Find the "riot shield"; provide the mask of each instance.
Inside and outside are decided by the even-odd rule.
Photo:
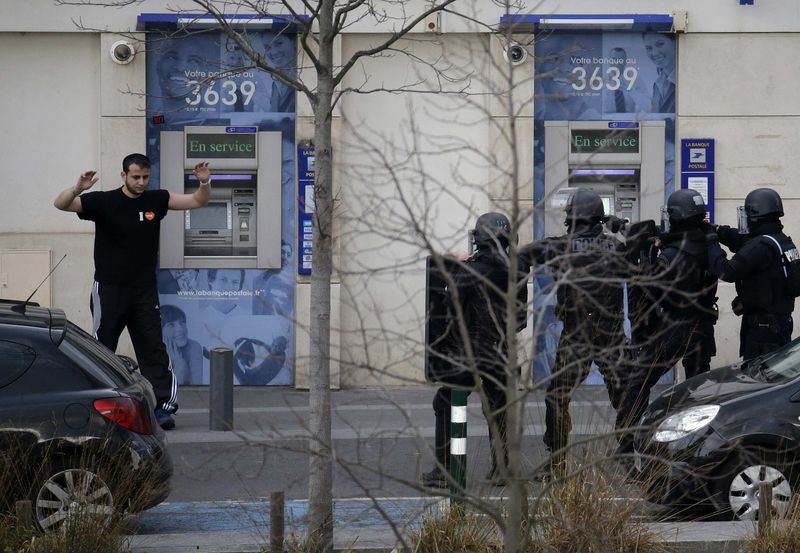
[[[460,360],[462,347],[452,307],[452,296],[448,286],[457,272],[463,270],[459,261],[443,257],[444,274],[438,267],[433,257],[429,256],[426,261],[426,289],[425,298],[426,304],[425,337],[425,377],[427,381],[459,387],[471,387],[474,382],[473,376]]]

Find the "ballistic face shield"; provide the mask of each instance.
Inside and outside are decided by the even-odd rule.
[[[671,227],[670,220],[669,207],[662,207],[661,212],[661,234],[669,234]]]
[[[666,205],[662,210],[662,232],[666,234],[673,230],[672,226],[680,227],[683,221],[687,221],[705,216],[707,212],[707,208],[703,197],[696,191],[688,189],[680,189],[673,192],[669,197]]]
[[[739,233],[749,234],[751,228],[757,221],[775,219],[784,216],[784,211],[781,197],[775,190],[768,188],[759,188],[748,193],[743,206],[737,209]]]
[[[740,234],[749,234],[750,231],[746,208],[743,206],[739,206],[737,209],[737,214],[738,230]]]

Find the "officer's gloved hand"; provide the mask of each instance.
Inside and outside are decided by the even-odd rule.
[[[624,231],[629,220],[625,219],[619,218],[613,215],[609,215],[606,220],[605,225],[607,229],[613,233]]]
[[[714,225],[704,221],[700,227],[701,231],[704,233],[707,244],[715,243],[719,243],[719,238],[717,232],[717,227]]]
[[[731,305],[733,313],[737,316],[741,316],[744,312],[744,308],[742,300],[737,295],[732,301]]]
[[[728,242],[734,239],[739,233],[738,228],[733,228],[727,225],[716,225],[716,232],[718,236],[720,241],[724,243]]]

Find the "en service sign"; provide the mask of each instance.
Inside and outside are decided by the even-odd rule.
[[[243,159],[256,159],[256,133],[186,133],[186,155],[187,159],[208,158]]]
[[[639,128],[615,128],[613,129],[572,129],[570,133],[571,153],[592,153],[631,154],[640,153]]]

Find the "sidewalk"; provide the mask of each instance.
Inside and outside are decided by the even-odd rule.
[[[132,518],[130,545],[134,553],[240,553],[267,550],[269,543],[269,499],[253,497],[225,498],[222,493],[204,501],[173,500],[187,490],[177,489],[168,502]],[[236,387],[234,396],[234,432],[209,431],[208,387],[182,388],[176,429],[168,433],[168,440],[176,462],[176,475],[188,452],[215,447],[221,450],[268,443],[273,440],[304,441],[307,436],[308,392],[284,388]],[[355,447],[367,438],[378,429],[379,438],[392,442],[405,438],[411,427],[429,442],[433,435],[431,399],[435,388],[428,386],[382,390],[348,390],[332,392],[334,417],[333,439],[344,447]],[[437,507],[442,500],[435,497],[420,497],[418,493],[403,497],[384,497],[376,493],[376,499],[339,496],[334,505],[334,546],[340,551],[352,548],[361,552],[390,552],[399,542],[376,505],[407,532],[427,512]],[[743,538],[752,534],[754,524],[717,522],[683,523],[648,523],[649,527],[678,551],[689,553],[735,552]],[[604,388],[578,390],[573,400],[574,434],[596,434],[611,428],[611,411]],[[304,535],[308,502],[304,496],[291,497],[287,495],[285,507],[285,532],[287,542],[301,541]],[[526,429],[526,441],[539,444],[542,428],[543,394],[530,395],[527,401],[530,419]],[[469,406],[469,435],[474,442],[486,439],[487,430],[478,399],[473,393]],[[178,477],[179,488],[195,485]],[[219,478],[234,478],[220,471]],[[222,482],[221,492],[231,488]]]
[[[239,553],[268,551],[270,536],[245,533],[209,533],[197,532],[183,534],[159,536],[134,536],[130,542],[132,553]],[[742,540],[752,535],[752,526],[745,523],[707,522],[705,523],[682,523],[678,524],[656,523],[648,525],[652,531],[662,536],[672,550],[681,553],[737,553],[742,545]],[[334,550],[341,552],[351,549],[362,553],[390,553],[398,546],[390,529],[364,529],[357,532],[349,532],[345,529],[335,529]]]
[[[218,532],[199,531],[171,534],[142,534],[129,537],[132,553],[239,553],[268,550],[269,539],[268,512],[265,519],[257,517],[253,519],[251,528],[246,530]],[[682,553],[733,553],[739,550],[745,539],[753,536],[755,528],[754,523],[744,522],[663,522],[659,523],[646,523],[647,528],[661,538],[674,551]],[[338,502],[335,508],[334,550],[339,551],[353,550],[364,553],[388,553],[401,546],[392,529],[384,520],[343,524],[340,506]],[[287,543],[300,542],[304,538],[303,525],[288,525],[287,519],[286,536]],[[411,530],[407,527],[402,530],[407,538]],[[419,513],[408,513],[417,521]]]

